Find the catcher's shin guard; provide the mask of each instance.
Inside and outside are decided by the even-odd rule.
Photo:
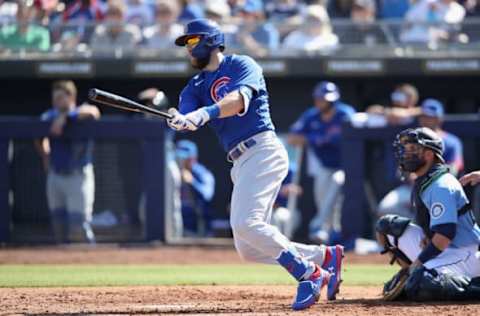
[[[387,253],[391,255],[391,260],[390,264],[396,262],[403,268],[408,268],[412,261],[398,248],[398,240],[406,230],[411,221],[410,219],[396,215],[384,215],[378,219],[375,229],[378,243],[385,249],[380,253],[384,254]],[[388,240],[387,235],[394,237],[394,242],[393,244]]]

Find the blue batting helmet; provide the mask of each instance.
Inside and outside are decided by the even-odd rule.
[[[177,46],[186,46],[186,40],[189,36],[198,35],[202,37],[199,43],[194,47],[192,51],[192,55],[196,58],[202,59],[209,57],[210,53],[216,48],[220,48],[221,51],[223,51],[225,44],[224,35],[220,29],[218,24],[212,20],[204,19],[198,19],[191,21],[186,25],[184,34],[180,36],[174,41]]]
[[[337,101],[340,97],[340,93],[338,88],[336,84],[332,82],[326,81],[322,81],[315,86],[313,93],[313,97],[316,98],[320,98],[325,100],[329,102],[333,102]]]

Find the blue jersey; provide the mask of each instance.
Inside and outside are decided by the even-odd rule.
[[[203,71],[192,78],[180,94],[179,107],[180,113],[185,114],[204,106],[208,106],[220,101],[224,96],[243,87],[249,87],[254,92],[248,105],[243,112],[231,117],[215,119],[208,123],[211,128],[213,128],[219,138],[221,143],[227,152],[240,142],[258,133],[269,130],[274,130],[274,126],[271,119],[270,115],[267,90],[261,67],[250,57],[242,55],[230,55],[224,57],[218,69],[214,71]]]
[[[442,130],[439,134],[443,140],[444,146],[444,150],[443,157],[447,165],[454,167],[455,171],[460,172],[463,170],[464,166],[463,150],[463,146],[461,140],[456,136],[452,134]]]
[[[50,137],[50,166],[55,171],[59,173],[71,173],[71,172],[79,169],[92,162],[93,148],[93,140],[74,140],[61,136],[59,137]],[[41,114],[41,120],[46,121],[53,121],[60,115],[57,109],[51,109]],[[77,115],[77,108],[68,113],[68,117],[74,120]]]
[[[452,224],[456,224],[456,234],[449,247],[462,247],[480,244],[480,228],[475,222],[470,210],[462,215],[458,215],[458,211],[469,202],[459,181],[450,173],[445,173],[437,179],[422,192],[421,197],[423,203],[429,211],[430,219],[429,227],[431,228],[437,225],[454,223]]]
[[[341,127],[344,121],[349,121],[355,110],[351,106],[337,101],[334,103],[335,113],[331,120],[323,122],[319,108],[313,107],[304,112],[300,118],[291,126],[290,131],[292,133],[305,135],[308,144],[313,150],[317,157],[326,168],[340,168],[341,158],[341,149],[340,145],[341,135]]]
[[[199,216],[201,216],[208,233],[210,230],[211,215],[210,206],[210,202],[213,197],[215,189],[215,180],[213,174],[204,166],[197,162],[192,165],[191,171],[193,178],[192,183],[189,184],[182,181],[181,190],[181,199],[183,223],[186,230],[197,233],[198,229]]]

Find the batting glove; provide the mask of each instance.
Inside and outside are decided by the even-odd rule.
[[[185,115],[179,113],[176,109],[172,108],[167,111],[173,115],[173,119],[167,120],[168,125],[173,129],[179,131],[184,130],[195,131],[199,128],[207,123],[211,118],[209,113],[206,107],[201,108]]]
[[[169,108],[168,113],[172,115],[172,119],[167,119],[167,125],[172,129],[176,131],[179,131],[186,130],[186,123],[185,116],[177,111],[175,108]]]

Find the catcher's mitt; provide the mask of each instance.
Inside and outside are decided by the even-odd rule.
[[[398,272],[388,281],[384,285],[382,296],[385,301],[392,301],[400,299],[403,294],[407,279],[409,276],[409,268],[403,268]]]

